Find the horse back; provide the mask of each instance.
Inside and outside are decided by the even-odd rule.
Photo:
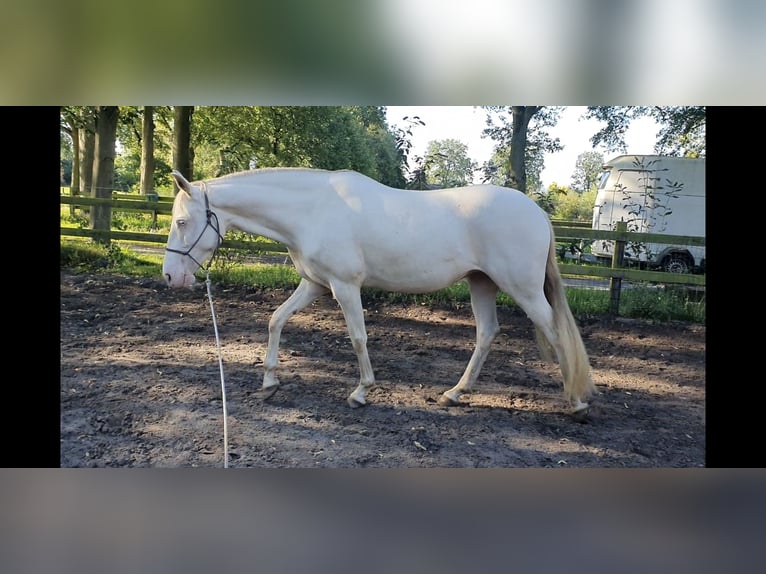
[[[306,248],[298,255],[304,268],[321,269],[342,275],[346,280],[391,290],[425,292],[444,287],[477,270],[491,274],[506,274],[510,270],[546,260],[550,236],[548,217],[530,198],[515,190],[489,185],[481,185],[420,192],[388,188],[370,180],[361,186],[343,180],[323,202],[321,213],[315,210]]]

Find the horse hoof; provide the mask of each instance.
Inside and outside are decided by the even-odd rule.
[[[366,403],[359,402],[359,401],[350,397],[347,400],[347,404],[353,409],[355,409],[366,406]]]
[[[274,396],[279,388],[279,385],[273,385],[266,388],[263,388],[255,393],[256,398],[260,399],[261,401],[265,401],[269,399]]]
[[[582,424],[589,423],[592,421],[591,416],[591,407],[589,406],[579,410],[572,413],[572,416],[575,421]]]
[[[441,395],[437,402],[440,406],[448,407],[457,406],[459,405],[459,401],[456,401],[452,399],[445,395]]]

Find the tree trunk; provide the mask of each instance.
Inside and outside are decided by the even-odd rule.
[[[113,190],[116,132],[119,110],[118,106],[97,106],[95,149],[93,167],[93,197],[111,199]],[[109,232],[111,226],[111,207],[107,205],[92,207],[90,217],[92,230]],[[111,242],[108,237],[95,237],[97,242],[107,245]]]
[[[173,140],[173,168],[179,171],[183,176],[189,180],[193,180],[192,170],[191,129],[191,121],[193,110],[193,106],[174,106],[174,113]],[[177,185],[174,182],[174,191],[178,191]]]
[[[73,154],[71,178],[70,189],[70,193],[72,196],[76,196],[80,194],[80,135],[79,137],[80,129],[76,126],[72,127],[71,135],[73,147]]]
[[[73,149],[73,156],[71,176],[70,195],[73,197],[81,195],[80,194],[80,128],[74,125],[72,128],[71,134]],[[75,216],[75,205],[70,203],[70,216]]]
[[[95,116],[91,107],[83,111],[82,125],[79,129],[79,140],[80,160],[79,164],[80,182],[80,189],[84,196],[93,196],[92,189],[92,181],[95,138]]]
[[[145,106],[144,110],[142,128],[142,139],[140,177],[140,194],[146,194],[154,191],[154,168],[155,164],[154,159],[154,133],[153,106]]]
[[[541,106],[512,106],[513,123],[512,127],[511,148],[510,152],[511,166],[509,177],[509,181],[507,185],[520,191],[526,193],[526,167],[525,163],[526,155],[527,128],[531,119]]]

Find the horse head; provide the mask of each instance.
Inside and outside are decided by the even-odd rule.
[[[203,262],[213,255],[223,240],[217,216],[210,207],[205,184],[195,185],[186,180],[180,172],[173,170],[172,175],[179,188],[173,204],[171,228],[168,238],[162,272],[169,287],[191,287],[196,281],[194,274],[201,267]]]

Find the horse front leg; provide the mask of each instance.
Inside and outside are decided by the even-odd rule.
[[[367,336],[364,318],[364,313],[361,301],[360,288],[354,285],[344,284],[332,284],[333,294],[342,309],[353,348],[357,356],[360,372],[360,383],[347,399],[348,405],[352,408],[357,408],[366,405],[366,392],[374,383],[374,375],[367,349]]]
[[[267,351],[264,363],[264,375],[262,388],[258,396],[264,400],[270,398],[279,389],[279,381],[276,375],[276,370],[278,363],[278,351],[282,329],[289,319],[297,312],[304,308],[321,295],[328,292],[328,288],[303,278],[295,291],[288,299],[277,308],[270,318],[268,330],[269,334]]]

